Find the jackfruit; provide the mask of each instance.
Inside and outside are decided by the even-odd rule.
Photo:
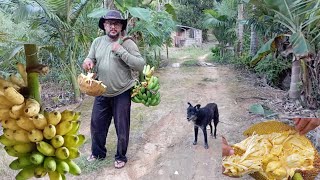
[[[320,171],[320,160],[319,155],[309,139],[305,136],[300,135],[293,127],[281,122],[274,120],[264,122],[255,124],[254,124],[242,133],[248,137],[240,142],[233,145],[235,151],[234,155],[224,157],[222,164],[225,169],[223,173],[232,176],[242,176],[248,174],[258,180],[285,180],[292,179],[295,173],[300,173],[304,180],[314,179]]]

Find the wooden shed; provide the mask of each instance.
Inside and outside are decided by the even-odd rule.
[[[202,30],[187,26],[177,25],[176,27],[176,31],[172,33],[173,42],[175,47],[185,47],[195,45],[201,45],[202,43]]]

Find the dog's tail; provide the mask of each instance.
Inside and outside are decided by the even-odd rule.
[[[216,105],[214,109],[214,118],[213,118],[215,123],[218,123],[219,121],[219,117],[218,106]]]

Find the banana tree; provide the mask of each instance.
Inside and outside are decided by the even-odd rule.
[[[287,37],[289,41],[282,41],[290,45],[283,49],[281,53],[287,55],[292,53],[292,75],[289,93],[289,97],[293,99],[299,99],[301,92],[299,89],[300,73],[302,73],[302,91],[304,95],[304,99],[307,106],[313,108],[317,106],[317,102],[313,93],[315,88],[311,86],[314,83],[310,77],[310,63],[312,63],[316,60],[314,58],[316,54],[315,49],[318,45],[316,40],[320,37],[319,24],[320,23],[319,6],[320,2],[317,0],[311,0],[307,1],[301,0],[294,1],[284,0],[265,0],[256,2],[255,4],[265,6],[275,13],[273,17],[275,23],[279,24],[286,28],[287,32],[286,34],[278,34],[277,36]],[[256,63],[268,54],[274,52],[273,50],[280,48],[283,44],[276,43],[276,38],[272,39],[258,51],[257,55],[252,60],[253,64]],[[277,46],[269,46],[272,44]]]
[[[209,28],[212,28],[214,36],[215,36],[219,43],[220,51],[220,56],[223,57],[227,44],[231,45],[232,46],[233,45],[236,38],[236,33],[235,26],[236,28],[237,8],[237,0],[226,0],[215,4],[214,9],[209,9],[204,11],[206,15],[205,22],[204,20],[204,25]]]

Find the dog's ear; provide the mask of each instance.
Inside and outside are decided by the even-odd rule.
[[[189,104],[187,105],[192,106],[190,102],[187,103]]]
[[[195,107],[198,109],[199,109],[201,105],[199,104],[198,103]]]

